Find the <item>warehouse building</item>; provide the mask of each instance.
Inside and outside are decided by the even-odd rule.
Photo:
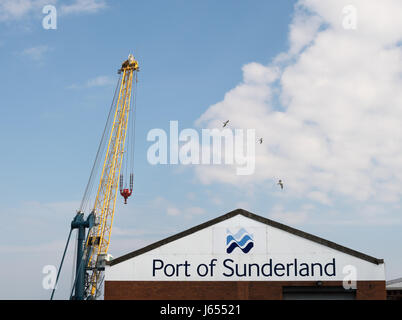
[[[238,209],[175,235],[110,261],[106,266],[104,294],[104,299],[174,299],[178,300],[191,299],[195,300],[248,299],[386,299],[386,289],[384,261],[367,255],[241,209]]]
[[[390,300],[402,300],[402,278],[396,278],[398,279],[391,280],[386,282],[387,299]]]

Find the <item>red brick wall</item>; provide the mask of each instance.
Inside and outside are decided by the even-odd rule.
[[[316,281],[275,281],[271,282],[263,281],[160,281],[105,281],[105,292],[104,296],[105,300],[202,300],[244,300],[248,299],[269,300],[277,300],[282,299],[282,286],[316,286]],[[386,299],[385,281],[357,281],[356,299],[363,300],[382,300]],[[323,281],[322,286],[342,286],[342,281]]]
[[[356,299],[361,300],[384,300],[387,298],[386,287],[386,282],[384,281],[360,281],[362,282],[358,282],[358,285],[356,295]]]

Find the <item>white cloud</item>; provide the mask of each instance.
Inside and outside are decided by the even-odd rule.
[[[0,21],[20,20],[30,14],[36,12],[41,14],[43,6],[56,3],[56,0],[0,0]]]
[[[193,192],[189,192],[186,194],[186,198],[190,200],[195,200],[196,198],[196,194]]]
[[[327,194],[317,191],[312,191],[307,194],[307,197],[317,202],[321,203],[325,205],[331,205],[332,203],[332,202],[328,196]]]
[[[0,254],[13,254],[20,253],[18,254],[35,253],[43,253],[47,252],[53,253],[55,252],[64,246],[65,246],[65,242],[61,241],[51,241],[53,242],[41,243],[37,244],[33,245],[34,244],[20,245],[7,244],[5,245],[1,244],[0,247]]]
[[[50,48],[46,45],[40,45],[38,46],[37,46],[25,49],[22,51],[22,55],[31,59],[38,62],[43,60],[44,57],[46,53],[50,51]]]
[[[0,0],[0,22],[15,21],[21,21],[22,19],[26,19],[33,16],[44,17],[42,10],[45,5],[54,5],[60,14],[66,15],[73,14],[93,14],[107,8],[106,0],[77,0],[71,1],[66,5],[67,1],[49,0]]]
[[[300,0],[296,8],[289,35],[289,51],[280,53],[268,66],[253,63],[243,66],[243,82],[225,94],[223,101],[212,105],[195,123],[209,128],[216,127],[229,115],[232,128],[255,128],[257,136],[264,136],[264,143],[256,147],[256,170],[254,175],[238,177],[230,167],[213,168],[206,166],[197,166],[195,173],[203,183],[220,182],[236,185],[259,185],[282,178],[286,183],[287,194],[310,198],[321,203],[330,204],[333,196],[360,201],[396,202],[402,194],[402,78],[402,52],[400,44],[402,37],[402,2],[390,0],[378,2],[362,0],[348,1],[330,0],[326,1],[310,0]],[[357,7],[358,23],[356,30],[345,30],[342,25],[343,9],[347,4]]]
[[[220,198],[216,196],[212,196],[214,197],[209,198],[210,201],[217,206],[220,206],[224,204],[223,200]]]
[[[242,67],[244,68],[243,69],[244,81],[246,83],[252,83],[259,84],[270,83],[274,81],[278,78],[279,74],[279,68],[273,68],[262,66],[261,64],[255,63],[250,63]]]
[[[176,216],[181,214],[181,212],[178,208],[174,207],[168,207],[166,210],[167,214],[171,216]]]
[[[171,201],[166,199],[162,197],[157,197],[152,201],[151,206],[162,212],[165,212],[169,216],[176,217],[180,216],[189,219],[197,215],[201,215],[206,213],[205,209],[197,206],[187,206],[182,204],[180,205],[173,204]]]
[[[86,84],[87,87],[94,87],[107,86],[115,83],[115,79],[111,77],[107,76],[98,76],[98,77],[88,80]]]
[[[67,87],[69,89],[92,88],[95,87],[103,87],[113,85],[115,85],[117,80],[112,77],[108,76],[98,76],[96,77],[88,80],[83,84],[73,84]]]
[[[308,212],[308,208],[302,208],[302,210],[298,211],[287,211],[281,206],[276,206],[269,212],[268,216],[270,219],[289,225],[298,225],[304,223],[308,220],[309,217]]]
[[[3,0],[1,1],[0,2],[0,20],[5,21],[3,20],[19,19],[32,9],[32,2],[28,0]]]
[[[95,13],[107,7],[106,2],[105,0],[75,0],[74,2],[68,5],[62,5],[61,8],[61,13],[64,14],[70,14],[91,13]]]
[[[313,16],[304,10],[303,6],[297,5],[296,8],[296,13],[292,23],[290,26],[290,31],[289,35],[290,47],[289,53],[293,55],[293,54],[297,54],[312,42],[317,33],[319,28],[323,21],[321,17],[317,15]]]
[[[124,237],[128,237],[139,238],[144,236],[155,235],[155,234],[159,235],[161,233],[159,232],[155,232],[155,230],[140,229],[134,228],[130,228],[115,226],[113,226],[113,228],[112,232],[113,236]]]
[[[195,207],[191,207],[184,209],[185,214],[187,214],[191,216],[196,215],[201,215],[206,213],[204,209],[200,207],[194,206]]]
[[[172,216],[182,216],[187,218],[191,218],[196,215],[200,215],[205,214],[205,210],[203,208],[195,206],[187,207],[183,207],[179,208],[175,206],[169,205],[166,210],[167,215]]]

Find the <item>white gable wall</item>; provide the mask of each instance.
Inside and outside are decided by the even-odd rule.
[[[385,280],[384,264],[377,265],[298,236],[254,220],[241,215],[238,215],[142,254],[112,266],[107,266],[105,274],[105,281],[180,281],[184,280],[191,281],[294,281],[325,280],[342,281],[348,276],[356,280]],[[246,243],[252,242],[253,247],[247,252],[243,252],[240,248],[234,245],[234,249],[231,253],[227,252],[227,238],[230,233],[235,235],[243,227],[252,239]]]

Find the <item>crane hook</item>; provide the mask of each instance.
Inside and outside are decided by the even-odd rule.
[[[127,198],[131,196],[133,188],[133,173],[131,173],[130,176],[130,189],[126,188],[123,188],[123,176],[121,173],[120,178],[120,193],[122,197],[123,195],[124,200],[124,204],[127,204]]]

